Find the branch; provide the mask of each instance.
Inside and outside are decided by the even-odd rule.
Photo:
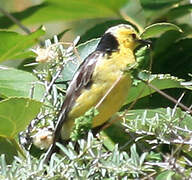
[[[0,6],[0,13],[1,13],[5,16],[7,17],[13,22],[17,25],[25,32],[28,34],[32,33],[31,32],[28,28],[23,25],[13,16],[8,12],[2,8]]]

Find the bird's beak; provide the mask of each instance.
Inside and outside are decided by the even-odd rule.
[[[148,47],[150,47],[152,44],[153,43],[149,40],[138,39],[136,40],[138,44],[144,45]]]

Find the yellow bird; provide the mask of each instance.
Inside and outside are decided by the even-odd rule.
[[[58,141],[60,138],[66,140],[70,139],[70,134],[74,126],[75,119],[83,115],[87,111],[91,108],[96,106],[99,113],[98,115],[94,117],[92,126],[93,128],[101,125],[107,121],[114,114],[118,111],[125,101],[128,95],[129,90],[131,85],[131,78],[129,73],[125,72],[127,69],[127,67],[135,62],[134,50],[139,43],[144,42],[146,45],[146,41],[139,39],[137,32],[129,25],[121,24],[110,28],[105,32],[97,46],[96,50],[87,57],[80,66],[76,72],[70,84],[66,94],[66,97],[62,106],[56,127],[55,133],[56,135],[54,141]],[[55,145],[53,144],[51,148],[49,149],[47,159]],[[60,137],[56,136],[59,134]]]

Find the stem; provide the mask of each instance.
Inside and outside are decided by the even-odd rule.
[[[175,99],[169,95],[168,95],[162,91],[160,90],[156,87],[150,83],[148,81],[147,85],[153,89],[161,95],[168,99],[179,106],[183,109],[191,114],[192,114],[192,110],[189,109],[191,108],[189,108]]]
[[[3,15],[7,17],[13,22],[17,25],[25,32],[28,34],[32,33],[31,32],[28,28],[23,25],[13,16],[8,12],[2,8],[0,8],[0,11]]]

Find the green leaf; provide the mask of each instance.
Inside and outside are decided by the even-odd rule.
[[[164,8],[169,6],[173,6],[172,5],[177,3],[181,1],[182,0],[158,0],[154,1],[148,0],[142,0],[141,3],[144,9],[156,10]]]
[[[77,59],[73,61],[77,61],[79,63],[75,63],[71,61],[70,60],[66,66],[65,66],[63,71],[62,72],[62,78],[59,79],[59,81],[64,81],[71,80],[74,74],[81,62],[82,62],[84,61],[86,57],[94,51],[95,51],[96,48],[100,39],[100,38],[96,39],[93,39],[84,43],[81,44],[77,46],[77,50],[81,59],[82,60]],[[78,61],[82,61],[80,62]]]
[[[173,20],[183,16],[192,12],[192,4],[188,4],[180,6],[179,6],[175,8],[172,8],[165,16],[171,20]]]
[[[171,74],[174,76],[190,81],[192,79],[187,75],[192,72],[191,71],[192,64],[191,57],[191,48],[192,38],[184,38],[180,39],[179,41],[179,39],[174,42],[170,44],[170,46],[159,53],[157,55],[155,51],[154,53],[155,55],[153,59],[153,66],[152,71],[155,73],[164,73]],[[157,50],[158,48],[159,47],[155,43],[155,50]],[[169,37],[167,40],[169,45]],[[161,51],[163,49],[161,48],[160,48]],[[164,46],[163,43],[162,46]]]
[[[78,51],[82,61],[90,54],[95,50],[100,40],[100,38],[96,39],[93,39],[84,43],[80,44],[77,48]]]
[[[157,20],[161,19],[162,16],[167,12],[175,5],[176,5],[180,2],[184,0],[157,0],[153,1],[149,0],[140,0],[141,5],[143,8],[146,19],[148,24],[156,21]]]
[[[5,157],[6,163],[11,164],[11,163],[14,159],[14,156],[18,155],[15,145],[16,144],[14,144],[7,138],[1,137],[0,135],[0,148],[1,146],[0,151],[0,155],[3,154],[5,154]]]
[[[131,153],[131,156],[132,162],[135,166],[139,166],[139,156],[136,149],[136,144],[133,144],[130,149]]]
[[[0,102],[0,122],[1,126],[0,127],[0,136],[12,138],[14,138],[20,131],[24,130],[31,120],[36,117],[36,116],[39,112],[42,105],[42,103],[31,99],[25,98],[10,98]]]
[[[161,54],[162,53],[166,52],[172,45],[175,41],[179,39],[179,38],[184,34],[177,31],[169,30],[171,31],[168,31],[164,33],[155,41],[154,48],[154,56],[158,56],[162,57]]]
[[[128,141],[130,146],[131,145],[130,138],[125,131],[122,125],[118,122],[117,122],[115,123],[114,123],[108,127],[109,128],[103,129],[105,130],[101,132],[101,139],[102,139],[104,144],[107,148],[108,150],[113,151],[113,148],[114,150],[116,144],[120,145],[118,146],[120,147],[124,146]],[[122,149],[125,150],[125,148]],[[127,149],[127,146],[126,147]]]
[[[32,95],[30,94],[34,87],[33,95],[32,98],[39,100],[41,99],[45,91],[45,89],[43,85],[39,84],[39,82],[37,78],[33,75],[31,73],[20,70],[18,70],[11,68],[0,66],[0,96],[3,97],[11,97],[15,96],[20,97],[29,97]]]
[[[154,37],[158,36],[163,33],[167,31],[173,30],[181,32],[183,31],[177,26],[173,24],[169,23],[155,23],[157,24],[153,24],[145,28],[145,29],[141,35],[141,38],[145,39]]]
[[[148,79],[150,83],[160,90],[172,88],[186,88],[180,84],[181,82],[182,81],[177,78],[169,75],[163,74],[149,75],[148,73],[146,74],[141,72],[139,75],[141,79],[146,80]],[[127,104],[132,102],[135,100],[151,94],[155,92],[155,90],[148,87],[146,83],[142,82],[137,82],[137,80],[136,79],[133,83],[133,84],[129,91],[128,97],[126,103]]]
[[[98,18],[102,18],[118,16],[119,9],[121,8],[126,1],[127,0],[107,0],[103,1],[97,0],[79,0],[81,1],[73,0],[68,1],[54,0],[47,0],[45,1],[39,5],[34,6],[27,9],[21,12],[11,14],[19,20],[23,20],[22,23],[27,24],[43,23],[52,21],[65,20],[78,20],[83,19]],[[6,28],[14,24],[6,17],[1,17],[0,20],[1,24],[0,28]],[[51,13],[46,13],[49,12]]]
[[[43,35],[45,34],[45,32],[43,28],[41,28],[36,31],[28,35],[22,35],[15,32],[1,30],[0,33],[0,40],[1,38],[0,45],[0,62],[7,60],[12,60],[20,58],[25,58],[30,55],[31,55],[31,52],[27,52],[27,56],[26,57],[26,52],[24,51],[36,43],[38,38]]]
[[[68,61],[68,62],[65,66],[61,74],[61,77],[57,79],[57,83],[61,82],[65,82],[71,80],[74,74],[78,68],[81,62],[83,62],[87,56],[93,52],[95,50],[98,43],[100,39],[93,39],[89,41],[88,41],[77,46],[77,50],[81,59],[80,60],[76,58],[74,61]],[[62,83],[63,84],[59,84],[56,86],[62,87],[60,88],[66,89],[66,84]]]
[[[172,176],[176,173],[170,170],[167,171],[165,171],[159,174],[155,179],[156,180],[172,180]]]
[[[13,59],[22,59],[29,58],[33,58],[33,63],[34,61],[34,60],[36,57],[37,56],[34,52],[30,51],[26,50],[28,51],[24,51],[20,53],[19,53],[13,57],[15,58]]]
[[[92,108],[90,109],[86,112],[85,113],[84,115],[77,118],[75,120],[73,131],[71,132],[70,137],[73,141],[77,141],[77,140],[82,138],[86,136],[87,135],[89,130],[91,129],[92,123],[94,117],[100,113],[94,108]]]

